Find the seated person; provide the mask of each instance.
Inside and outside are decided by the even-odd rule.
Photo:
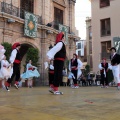
[[[82,86],[86,86],[86,79],[84,75],[82,74],[81,76]]]
[[[88,85],[90,85],[90,87],[93,83],[92,77],[90,73],[88,73],[87,78]]]
[[[101,77],[99,70],[96,75],[95,84],[98,85],[97,81],[98,82],[99,81],[100,83]]]
[[[68,78],[71,88],[73,85],[73,78],[75,78],[73,73],[71,72],[69,72]]]

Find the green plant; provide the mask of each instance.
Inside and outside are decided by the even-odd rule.
[[[85,68],[84,74],[86,78],[87,76],[87,75],[90,71],[90,66],[88,65],[86,65]]]
[[[30,60],[32,60],[32,65],[37,66],[38,66],[39,54],[39,53],[38,49],[34,48],[29,48],[26,54],[27,54],[26,57],[26,63]]]
[[[5,55],[7,60],[9,61],[9,59],[12,49],[12,44],[11,44],[7,42],[3,42],[2,45],[3,45],[5,50],[6,50]]]

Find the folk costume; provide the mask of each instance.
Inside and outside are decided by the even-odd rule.
[[[60,94],[60,91],[58,91],[58,88],[60,84],[62,81],[62,72],[64,64],[64,63],[66,56],[66,48],[64,42],[62,41],[64,37],[64,35],[62,32],[58,34],[56,38],[56,44],[52,49],[48,51],[47,56],[49,59],[49,60],[54,59],[54,77],[52,89],[55,95],[56,94]]]
[[[20,43],[15,43],[14,45],[13,43],[11,55],[9,60],[12,65],[13,63],[13,73],[11,77],[12,78],[9,78],[6,82],[6,90],[9,91],[9,89],[8,88],[13,80],[14,76],[15,78],[15,85],[14,83],[15,88],[19,89],[18,88],[18,82],[20,78],[20,68],[21,58],[19,48],[20,50]]]
[[[1,63],[0,76],[0,80],[2,80],[2,88],[5,89],[5,81],[9,78],[10,78],[13,71],[11,68],[10,64],[9,63],[6,59],[6,57],[5,55],[2,61],[1,59]]]
[[[73,58],[70,60],[70,63],[69,63],[69,69],[74,75],[75,78],[73,78],[74,86],[72,88],[78,88],[77,79],[78,78],[78,73],[80,73],[80,72],[78,72],[78,70],[81,71],[80,68],[82,67],[83,64],[82,64],[82,62],[78,59],[76,54],[73,54],[73,57],[75,55],[76,56],[76,58]],[[81,73],[83,73],[81,72]]]
[[[34,77],[39,77],[40,75],[38,71],[37,72],[37,67],[34,66],[30,63],[29,62],[26,66],[26,72],[22,74],[21,73],[21,78],[27,80],[28,80],[28,87],[32,88],[33,78]]]
[[[100,80],[101,88],[106,87],[107,89],[108,85],[108,70],[110,66],[110,64],[106,62],[106,59],[104,58],[102,63],[100,63],[98,67],[99,67],[101,76],[101,82]]]
[[[49,86],[52,87],[53,86],[54,74],[54,65],[50,63],[49,68]]]
[[[0,47],[0,61],[4,58],[4,54],[6,50],[4,48],[1,44]]]
[[[117,88],[120,89],[120,75],[119,77],[120,72],[119,68],[120,60],[120,55],[116,53],[116,50],[113,46],[111,49],[112,50],[110,51],[115,50],[115,52],[110,56],[112,68],[112,70],[115,82],[117,83]]]

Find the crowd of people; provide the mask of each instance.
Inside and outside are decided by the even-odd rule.
[[[91,86],[95,84],[98,85],[98,81],[100,81],[99,85],[101,85],[101,88],[108,88],[109,84],[108,77],[108,71],[111,70],[113,74],[115,82],[117,83],[117,87],[119,91],[120,88],[120,80],[119,76],[120,70],[119,72],[120,55],[116,53],[116,50],[113,46],[111,49],[111,55],[110,57],[111,63],[108,63],[104,57],[102,61],[98,66],[100,72],[98,71],[96,75],[96,79],[94,81],[93,78],[94,76],[90,72],[85,75],[82,73],[81,68],[83,65],[80,59],[79,60],[76,54],[73,54],[73,58],[69,60],[69,73],[68,75],[64,67],[64,62],[66,58],[66,49],[64,41],[64,35],[61,31],[56,37],[56,43],[54,47],[48,51],[46,56],[46,61],[50,63],[48,67],[49,67],[49,84],[50,88],[49,91],[50,93],[58,95],[63,94],[63,92],[59,91],[59,87],[62,81],[63,77],[63,76],[67,76],[67,78],[71,87],[76,89],[79,88],[79,82],[82,82],[82,86],[87,86],[87,85]],[[38,71],[37,72],[37,67],[32,65],[32,61],[30,59],[28,62],[26,66],[26,72],[22,74],[20,74],[20,65],[21,61],[20,50],[21,44],[19,43],[14,43],[12,47],[12,51],[9,59],[9,63],[6,59],[5,52],[6,51],[2,45],[0,45],[0,60],[1,64],[0,73],[0,79],[2,84],[2,88],[8,90],[6,91],[10,91],[9,87],[10,87],[13,80],[15,78],[14,88],[19,89],[19,83],[20,79],[23,79],[28,80],[27,85],[28,83],[28,87],[32,88],[33,84],[33,77],[39,77],[40,75]]]

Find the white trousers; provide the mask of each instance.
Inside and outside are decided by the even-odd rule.
[[[119,66],[120,67],[119,65],[118,65],[116,66],[112,66],[112,70],[115,82],[118,83],[120,83],[120,76],[119,78],[120,70]]]

